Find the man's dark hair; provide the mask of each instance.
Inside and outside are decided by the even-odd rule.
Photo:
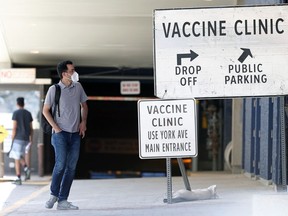
[[[58,75],[60,78],[61,79],[63,78],[62,73],[68,70],[67,65],[68,64],[73,64],[73,62],[69,60],[64,60],[66,61],[63,61],[59,63],[58,62],[57,69]]]
[[[24,98],[23,97],[19,97],[15,100],[17,101],[17,105],[21,107],[24,107]]]

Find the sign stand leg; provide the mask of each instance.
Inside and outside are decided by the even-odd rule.
[[[181,172],[181,176],[182,175],[186,190],[191,191],[191,189],[189,181],[186,173],[184,164],[182,160],[182,158],[177,158],[178,164]]]
[[[168,204],[172,204],[172,182],[171,167],[171,158],[166,158],[166,164],[167,180],[167,202]]]

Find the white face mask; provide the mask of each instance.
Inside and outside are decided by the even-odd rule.
[[[79,75],[75,70],[71,77],[71,80],[74,82],[78,82],[79,80]]]

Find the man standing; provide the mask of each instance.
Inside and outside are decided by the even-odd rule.
[[[32,123],[33,119],[31,114],[28,110],[24,109],[25,104],[24,102],[24,98],[22,97],[18,97],[16,101],[17,101],[18,110],[14,111],[12,117],[13,122],[12,137],[12,146],[9,155],[9,157],[15,159],[15,170],[17,178],[14,182],[15,184],[20,185],[22,184],[21,175],[21,163],[24,168],[25,176],[25,180],[31,179],[30,178],[30,170],[25,160],[25,150],[27,151],[31,144],[32,143],[33,131]]]
[[[49,110],[51,106],[55,110],[54,103],[56,86],[52,85],[48,90],[45,100],[42,113],[52,127],[52,133],[51,142],[54,148],[55,156],[55,163],[52,175],[52,180],[50,188],[50,198],[45,205],[46,208],[53,208],[54,204],[58,201],[57,210],[76,210],[80,208],[67,201],[72,183],[74,178],[77,162],[79,157],[81,138],[84,138],[86,129],[86,124],[88,112],[88,107],[86,102],[88,98],[82,86],[78,81],[79,77],[71,61],[67,60],[59,63],[57,66],[57,70],[60,80],[58,84],[61,89],[61,94],[59,102],[59,107],[56,107],[56,110],[54,120]]]

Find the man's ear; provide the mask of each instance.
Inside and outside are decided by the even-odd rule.
[[[62,72],[62,77],[66,77],[66,72]]]

